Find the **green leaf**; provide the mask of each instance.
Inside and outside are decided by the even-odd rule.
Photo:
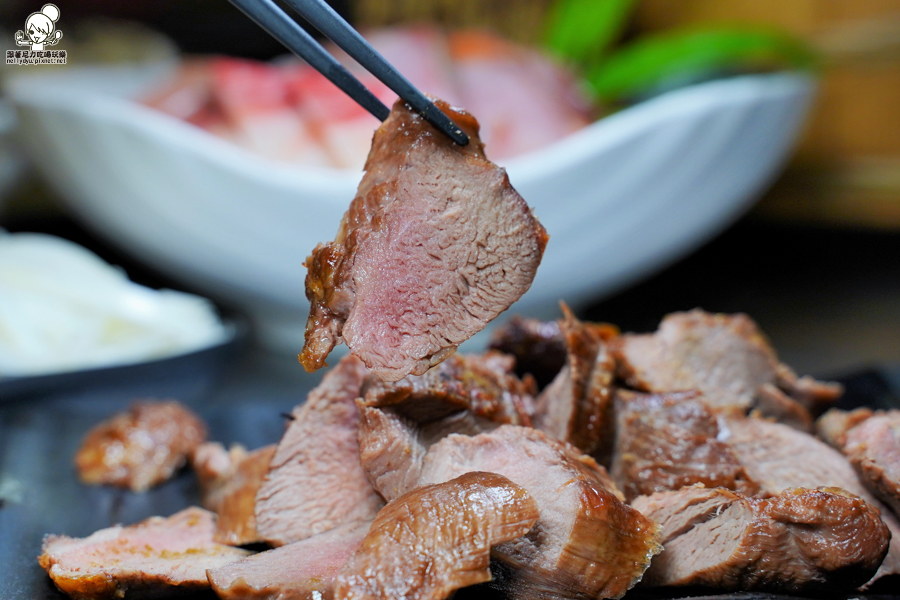
[[[645,38],[625,47],[588,72],[588,82],[600,99],[609,101],[633,98],[659,87],[668,81],[688,79],[725,70],[754,70],[784,68],[813,69],[817,61],[813,51],[799,40],[780,32],[765,30],[731,29],[721,30],[680,32]]]
[[[545,45],[553,54],[583,67],[588,67],[598,64],[611,44],[617,40],[627,22],[636,0],[558,0],[550,10],[545,37]]]

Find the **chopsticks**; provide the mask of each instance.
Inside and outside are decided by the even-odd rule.
[[[397,94],[430,123],[460,145],[467,145],[470,139],[454,122],[378,53],[359,33],[322,0],[284,0],[288,4],[322,33]],[[286,13],[271,0],[229,0],[242,12],[290,50],[302,58],[364,108],[381,121],[386,119],[390,110]]]

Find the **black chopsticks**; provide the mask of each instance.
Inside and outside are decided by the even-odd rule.
[[[381,56],[361,35],[322,0],[284,0],[288,4],[322,33],[397,94],[430,123],[460,145],[467,145],[470,139],[450,118]],[[271,0],[229,0],[241,11],[290,50],[302,58],[364,108],[381,121],[387,118],[390,110],[332,56],[325,50],[301,27]]]

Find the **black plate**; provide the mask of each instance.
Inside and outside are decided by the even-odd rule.
[[[245,347],[229,355],[212,355],[203,360],[189,356],[124,371],[114,376],[79,382],[79,386],[47,390],[0,403],[0,522],[0,600],[59,600],[66,597],[57,591],[36,561],[44,534],[51,533],[81,537],[117,523],[133,523],[153,515],[168,515],[199,501],[195,477],[187,471],[163,485],[140,495],[107,487],[90,487],[79,484],[71,462],[86,430],[139,397],[176,397],[197,411],[209,423],[210,437],[228,444],[236,441],[252,449],[278,440],[284,428],[283,414],[301,401],[322,375],[307,375],[291,356],[276,361]],[[900,406],[897,371],[878,369],[842,378],[848,389],[842,405],[847,408],[865,404],[879,407]],[[713,597],[734,600],[786,598],[761,594],[734,594]],[[631,592],[628,597],[658,600],[666,595]],[[881,596],[899,600],[900,596]]]

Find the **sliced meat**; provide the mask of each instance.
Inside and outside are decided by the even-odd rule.
[[[120,413],[101,423],[88,432],[75,458],[76,467],[81,481],[87,484],[109,484],[142,492],[169,479],[175,472],[186,464],[187,460],[206,438],[206,427],[200,418],[177,401],[136,401],[126,412]]]
[[[699,310],[667,315],[654,334],[627,334],[618,338],[614,346],[620,374],[630,387],[643,391],[661,393],[696,389],[702,391],[711,406],[745,413],[756,407],[763,416],[789,415],[792,421],[806,423],[811,418],[803,416],[803,410],[818,415],[841,395],[842,389],[838,384],[822,383],[806,377],[798,379],[790,368],[780,363],[774,351],[755,323],[745,315],[710,314]],[[764,399],[760,403],[760,391],[763,386]]]
[[[294,409],[293,417],[272,458],[269,471],[256,496],[257,530],[261,539],[275,546],[298,541],[341,525],[372,520],[382,505],[381,499],[371,486],[359,463],[359,446],[357,441],[358,413],[356,402],[362,384],[368,372],[360,360],[351,355],[346,357],[324,377],[321,383],[309,395],[305,403]]]
[[[208,571],[208,578],[217,596],[223,600],[332,600],[335,577],[357,550],[369,529],[369,523],[334,529],[275,549],[260,553],[231,564]]]
[[[731,447],[717,438],[720,432],[716,416],[709,408],[700,392],[686,392],[650,395],[621,390],[616,395],[616,445],[611,468],[613,479],[622,490],[629,501],[637,496],[678,489],[700,483],[710,487],[721,487],[751,495],[756,493],[758,489],[741,464]]]
[[[472,435],[492,430],[505,423],[527,425],[531,423],[533,380],[528,378],[523,382],[512,373],[514,358],[492,351],[482,355],[454,355],[421,376],[408,376],[398,382],[388,383],[373,377],[364,385],[365,397],[360,403],[361,418],[359,430],[360,462],[375,490],[389,501],[414,487],[418,479],[424,455],[432,444],[452,433]]]
[[[476,435],[496,429],[501,425],[465,411],[428,424],[418,424],[398,414],[390,408],[383,409],[360,406],[361,417],[359,432],[360,464],[374,488],[386,501],[390,501],[417,485],[425,455],[433,444],[451,434]]]
[[[320,369],[333,346],[342,340],[381,379],[394,382],[410,374],[420,375],[452,354],[458,346],[515,302],[530,287],[547,241],[546,232],[511,185],[505,172],[485,158],[475,119],[438,101],[438,106],[471,136],[466,147],[457,146],[399,100],[388,118],[376,132],[359,191],[343,219],[334,242],[318,245],[307,260],[306,292],[311,304],[301,361],[308,370]]]
[[[504,584],[511,598],[618,598],[637,582],[648,565],[651,557],[660,550],[656,525],[622,502],[620,494],[602,467],[573,447],[534,429],[505,425],[492,432],[475,436],[451,435],[432,446],[425,457],[419,484],[431,484],[450,480],[469,471],[487,471],[503,475],[529,492],[537,502],[541,516],[534,529],[523,538],[495,547],[493,556],[513,569]]]
[[[900,410],[892,410],[884,412],[879,412],[850,429],[847,433],[843,451],[869,490],[888,505],[896,514],[900,514]]]
[[[220,444],[205,444],[195,453],[194,466],[200,480],[202,503],[204,507],[217,513],[215,541],[231,545],[244,545],[261,541],[256,527],[255,498],[269,467],[276,450],[276,445],[269,445],[249,453],[238,445],[226,452]],[[227,468],[217,472],[216,467],[220,468],[227,463]]]
[[[526,491],[503,476],[492,473],[471,472],[447,482],[418,488],[394,500],[382,509],[358,550],[339,574],[335,586],[335,599],[362,600],[402,598],[409,600],[442,600],[460,588],[491,580],[489,565],[492,547],[524,536],[538,521],[538,505]]]
[[[106,599],[133,598],[143,596],[165,596],[180,592],[198,591],[209,587],[206,571],[240,560],[250,553],[244,550],[215,543],[213,537],[215,526],[215,514],[193,506],[167,518],[155,517],[129,527],[116,526],[98,531],[82,539],[50,535],[45,538],[39,562],[60,590],[76,600]]]
[[[364,387],[365,405],[371,407],[390,407],[398,414],[422,424],[434,422],[464,410],[493,422],[531,425],[532,397],[536,391],[532,379],[520,380],[513,374],[514,358],[496,352],[489,352],[483,355],[454,355],[421,376],[410,375],[397,382],[385,382],[372,377]]]
[[[559,323],[567,351],[567,363],[538,399],[535,426],[555,438],[572,444],[586,454],[594,456],[602,462],[608,462],[613,440],[612,384],[615,373],[615,361],[604,340],[604,332],[595,324],[580,322],[564,304],[564,319]]]
[[[785,425],[754,418],[729,418],[727,422],[727,430],[720,432],[720,438],[730,445],[749,475],[760,487],[761,492],[767,494],[778,494],[789,488],[837,487],[861,498],[881,511],[882,519],[892,533],[889,551],[871,583],[885,576],[900,575],[900,523],[894,515],[870,493],[861,482],[853,468],[841,453],[814,437]]]
[[[813,432],[813,419],[811,413],[802,405],[788,396],[773,384],[767,383],[759,386],[755,399],[755,404],[751,412],[753,416],[774,420],[803,431]]]
[[[204,508],[213,512],[218,512],[227,488],[228,483],[237,471],[238,465],[244,461],[248,455],[246,448],[239,444],[233,444],[228,450],[220,442],[205,442],[196,449],[191,459],[191,465],[197,476],[200,488],[201,504]]]
[[[824,441],[838,450],[842,450],[846,441],[846,435],[848,431],[875,414],[872,409],[863,407],[848,411],[833,408],[829,410],[816,420],[815,424],[816,434]]]
[[[809,376],[798,377],[792,369],[783,363],[779,363],[776,369],[776,379],[775,384],[777,388],[784,391],[786,395],[795,400],[808,410],[812,416],[819,416],[833,405],[843,394],[843,387],[839,383],[819,381]]]
[[[761,591],[808,594],[850,592],[873,577],[887,552],[891,534],[880,518],[879,511],[860,498],[838,488],[803,489],[794,487],[768,499],[750,499],[740,494],[719,488],[710,489],[697,486],[637,498],[633,504],[636,509],[662,526],[664,551],[654,559],[642,582],[649,587],[686,586],[723,591]]]
[[[566,345],[558,321],[543,322],[539,320],[514,316],[493,332],[489,344],[490,348],[515,357],[515,371],[521,378],[527,374],[533,376],[541,389],[547,386],[556,376],[566,363]]]
[[[430,445],[423,441],[417,425],[390,410],[361,406],[360,411],[361,415],[359,431],[359,454],[360,464],[372,486],[386,501],[390,501],[415,488],[421,475],[422,463]]]

